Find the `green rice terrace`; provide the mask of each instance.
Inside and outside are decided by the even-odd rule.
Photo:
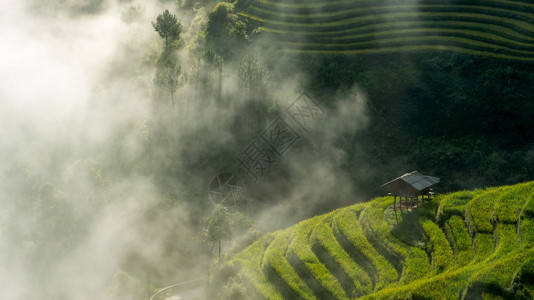
[[[499,299],[504,298],[527,299],[534,298],[534,182],[515,185],[441,195],[403,212],[393,210],[393,197],[385,197],[339,209],[301,222],[289,228],[265,235],[235,256],[228,263],[237,272],[237,276],[251,299],[409,299]]]
[[[509,59],[528,61],[534,61],[534,3],[526,0],[424,0],[420,1],[408,0],[269,0],[242,1],[238,4],[240,15],[255,23],[260,31],[273,36],[282,51],[317,54],[351,54],[430,50],[449,51]]]

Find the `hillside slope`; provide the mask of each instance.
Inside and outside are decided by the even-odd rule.
[[[235,256],[229,263],[237,270],[237,279],[252,299],[365,299],[418,298],[444,299],[502,298],[532,299],[534,294],[534,182],[515,185],[441,195],[428,202],[421,203],[410,211],[396,212],[392,208],[393,198],[385,197],[339,209],[301,222],[289,228],[266,235]]]
[[[258,28],[275,39],[282,51],[318,54],[352,54],[431,50],[449,51],[524,61],[534,61],[534,4],[528,1],[492,0],[463,0],[451,1],[429,0],[415,1],[409,0],[387,1],[350,0],[342,1],[320,0],[307,1],[293,0],[259,0],[249,1],[241,0],[238,7],[242,7],[240,15],[258,24]]]

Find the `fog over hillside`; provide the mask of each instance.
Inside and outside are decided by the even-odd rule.
[[[140,215],[154,199],[154,190],[150,179],[134,176],[110,180],[107,167],[99,163],[109,150],[127,143],[132,147],[138,147],[139,133],[128,129],[148,116],[147,98],[139,90],[125,87],[132,78],[117,76],[108,79],[109,69],[120,54],[128,30],[121,21],[119,8],[111,4],[97,13],[73,15],[67,3],[50,4],[54,9],[43,13],[30,2],[16,1],[3,1],[1,5],[1,44],[0,117],[3,126],[0,156],[2,176],[1,199],[1,262],[3,266],[0,277],[3,282],[2,299],[40,298],[76,299],[103,298],[127,251],[140,244],[139,230],[133,228]],[[117,135],[121,129],[126,135]]]
[[[534,179],[534,79],[531,4],[524,1],[494,1],[461,5],[453,1],[312,2],[309,7],[301,1],[241,1],[231,2],[176,0],[57,0],[45,2],[31,0],[0,2],[0,266],[0,299],[147,299],[159,289],[183,281],[214,274],[221,263],[265,233],[291,226],[307,218],[385,194],[381,184],[413,170],[442,179],[435,187],[436,194],[530,181]],[[229,218],[217,223],[218,212]],[[236,174],[228,184],[219,181]],[[522,19],[508,18],[516,12]],[[323,23],[312,22],[317,16]]]
[[[0,299],[131,299],[136,295],[148,295],[157,288],[204,274],[209,260],[199,237],[201,218],[207,215],[213,206],[208,197],[208,182],[220,172],[237,172],[234,158],[268,127],[278,114],[287,119],[284,110],[301,94],[307,83],[307,77],[297,72],[289,76],[279,73],[291,67],[272,65],[263,90],[274,114],[263,122],[259,129],[244,137],[238,130],[246,124],[237,122],[249,100],[242,91],[237,62],[224,64],[222,71],[212,70],[203,75],[212,91],[192,80],[205,65],[200,59],[199,32],[205,28],[206,10],[177,9],[174,3],[93,1],[82,5],[76,1],[56,1],[45,5],[37,1],[1,1],[0,6],[0,117],[2,127],[0,138],[0,279],[3,283]],[[351,203],[357,196],[348,177],[338,170],[346,159],[344,150],[335,145],[339,136],[352,134],[366,125],[366,95],[354,86],[332,94],[333,105],[324,108],[327,113],[306,131],[298,128],[301,139],[272,165],[272,170],[257,182],[247,183],[245,197],[249,202],[257,227],[264,231],[282,227],[330,206]],[[173,107],[165,95],[158,98],[154,80],[157,56],[161,54],[162,41],[152,27],[151,21],[168,7],[183,24],[182,43],[173,55],[181,65],[181,84],[176,93],[176,103]],[[124,16],[131,4],[141,9],[140,17],[134,22],[124,22]],[[224,82],[218,93],[213,91],[220,76]],[[264,64],[273,59],[259,56],[256,64]],[[245,57],[244,49],[236,49],[236,53]],[[266,192],[260,202],[254,199]],[[221,157],[226,157],[226,161],[216,162]]]

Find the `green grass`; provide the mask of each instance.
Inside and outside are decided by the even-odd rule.
[[[329,271],[326,267],[317,257],[312,250],[309,240],[310,234],[314,227],[321,222],[323,218],[313,218],[299,223],[295,228],[293,238],[288,248],[287,253],[289,260],[299,274],[308,284],[314,290],[319,292],[319,298],[323,298],[348,299],[341,285],[334,276]]]
[[[253,286],[257,293],[268,299],[283,299],[282,295],[279,293],[270,281],[268,281],[261,268],[261,263],[266,247],[270,244],[273,239],[272,235],[266,234],[237,255],[235,256],[234,260],[242,265],[242,269],[241,276],[246,278]]]
[[[474,257],[473,248],[473,244],[472,240],[467,231],[464,221],[460,216],[454,215],[445,223],[445,231],[454,245],[455,261],[456,266],[464,266],[468,264]]]
[[[495,244],[493,234],[480,232],[476,234],[474,238],[473,243],[475,255],[473,262],[476,263],[484,261],[488,257],[494,252],[495,248]]]
[[[387,22],[387,19],[411,20],[419,18],[428,20],[437,19],[465,21],[466,20],[475,20],[481,23],[488,21],[491,25],[492,20],[511,23],[523,31],[527,32],[532,30],[531,24],[524,21],[518,21],[511,19],[502,17],[475,13],[455,12],[418,12],[414,11],[398,12],[393,11],[384,14],[384,17],[376,15],[368,15],[335,20],[336,21],[316,22],[309,23],[290,21],[281,21],[254,16],[246,13],[241,13],[241,15],[251,19],[274,27],[291,28],[306,28],[311,29],[332,28],[349,25],[354,26],[376,23],[385,18],[383,22]]]
[[[374,54],[390,53],[394,52],[398,53],[409,52],[420,52],[437,51],[457,53],[472,55],[476,55],[509,60],[527,61],[529,62],[534,61],[534,59],[519,56],[496,53],[485,51],[472,50],[464,48],[460,46],[436,45],[406,45],[404,46],[400,46],[382,47],[378,49],[351,49],[341,50],[337,49],[328,50],[306,49],[282,49],[281,52],[292,53],[301,53],[317,55],[351,55]]]
[[[533,248],[528,251],[522,252],[516,252],[507,256],[503,259],[485,265],[483,269],[475,273],[471,277],[470,281],[471,295],[476,296],[490,286],[494,291],[495,287],[500,287],[496,290],[502,294],[506,294],[506,290],[509,290],[512,284],[514,278],[520,270],[525,260],[534,254]],[[468,290],[468,297],[470,293]]]
[[[483,192],[482,190],[478,190],[474,191],[462,191],[444,195],[441,195],[435,198],[439,201],[439,205],[436,218],[438,222],[448,219],[455,215],[458,216],[463,216],[464,214],[467,203],[479,194]]]
[[[496,241],[496,247],[494,253],[487,259],[494,260],[504,256],[513,251],[519,249],[519,239],[517,235],[516,224],[507,224],[499,223],[496,227],[494,237],[494,241]]]
[[[534,217],[534,191],[531,191],[530,194],[522,211],[522,215],[525,217],[530,218]]]
[[[449,243],[443,232],[436,223],[429,220],[425,220],[421,223],[428,238],[432,261],[432,266],[433,274],[437,274],[441,273],[450,267],[454,264],[454,255]]]
[[[371,278],[359,264],[354,260],[351,257],[337,241],[332,229],[331,224],[333,217],[326,218],[316,226],[310,238],[311,239],[312,247],[315,251],[320,252],[322,257],[330,257],[332,267],[329,268],[330,272],[334,274],[337,273],[338,281],[342,282],[345,277],[350,283],[344,284],[349,287],[344,288],[347,294],[352,297],[370,293],[373,289]]]
[[[503,190],[501,189],[496,189],[481,194],[477,196],[470,201],[466,207],[465,215],[468,227],[471,232],[479,231],[477,232],[491,233],[493,232],[494,212],[494,208],[496,200],[502,194]]]
[[[356,261],[366,259],[370,261],[375,270],[376,279],[375,280],[375,290],[381,289],[389,285],[396,283],[399,275],[391,263],[386,260],[369,242],[365,236],[359,221],[353,211],[347,210],[343,210],[335,217],[332,223],[332,230],[337,240],[341,240],[345,241],[349,244],[344,246],[348,248],[347,252],[352,254]]]
[[[364,233],[367,237],[371,237],[384,248],[391,249],[393,256],[400,256],[403,262],[403,268],[400,281],[403,284],[413,281],[429,274],[431,269],[428,257],[423,249],[411,246],[402,242],[391,234],[389,226],[383,218],[384,209],[389,205],[392,199],[386,198],[379,198],[362,211],[360,218],[360,222],[362,226]]]
[[[267,276],[286,298],[293,295],[303,299],[315,299],[314,293],[297,273],[289,263],[284,255],[294,232],[293,227],[276,233],[274,239],[266,250],[262,261],[263,265],[263,269]]]
[[[452,4],[433,1],[422,1],[416,4],[410,1],[393,3],[385,1],[322,1],[316,2],[271,1],[260,0],[252,1],[249,7],[239,12],[240,16],[260,24],[258,29],[271,34],[277,40],[282,51],[289,52],[320,54],[351,54],[380,53],[398,51],[448,51],[503,58],[530,61],[534,61],[534,5],[526,2],[498,0],[483,0]]]
[[[428,21],[422,20],[418,21],[408,20],[399,20],[386,23],[366,25],[355,27],[351,27],[341,30],[335,30],[320,32],[316,32],[274,29],[270,28],[263,28],[262,30],[269,33],[278,34],[280,38],[300,37],[307,39],[327,41],[329,40],[338,41],[362,38],[367,34],[371,34],[375,32],[385,32],[395,30],[424,29],[428,27],[439,29],[461,29],[492,34],[516,41],[527,43],[534,41],[534,37],[522,33],[511,29],[493,20],[493,23],[479,24],[474,24],[468,21],[452,21],[442,20]]]
[[[498,200],[495,207],[496,213],[496,217],[500,222],[509,223],[517,223],[519,219],[520,214],[533,189],[534,189],[534,184],[530,183],[526,183],[518,186],[518,187],[510,190],[503,194]]]
[[[388,2],[377,0],[373,1],[359,0],[341,0],[327,1],[323,0],[317,1],[303,1],[301,2],[285,1],[256,0],[252,5],[258,4],[262,6],[282,9],[291,11],[314,10],[324,11],[333,8],[332,10],[339,10],[339,8],[344,8],[348,5],[352,6],[363,7],[384,5]],[[488,7],[506,8],[512,10],[532,11],[534,8],[534,4],[529,2],[493,0],[486,0],[478,2],[482,4]],[[430,3],[439,5],[437,1],[429,1],[420,3]],[[412,5],[409,1],[406,5]]]
[[[474,191],[464,191],[437,197],[430,202],[426,202],[410,213],[403,212],[397,219],[391,215],[392,197],[385,197],[339,209],[327,214],[305,220],[289,228],[266,235],[235,256],[229,263],[240,267],[238,273],[250,295],[267,299],[411,299],[415,298],[434,299],[502,299],[517,298],[523,295],[534,295],[534,235],[534,209],[532,187],[534,182]],[[413,233],[415,227],[422,231],[422,237]]]
[[[299,11],[293,11],[286,9],[281,10],[279,7],[265,7],[251,6],[247,11],[257,16],[268,18],[271,20],[289,20],[292,22],[334,22],[339,19],[343,18],[360,17],[376,17],[387,18],[393,11],[400,12],[437,13],[451,12],[460,13],[474,13],[480,15],[486,15],[498,17],[509,18],[514,17],[521,20],[530,21],[534,16],[533,14],[518,10],[510,10],[503,8],[497,8],[488,6],[476,5],[438,5],[434,4],[430,5],[412,5],[408,4],[402,5],[394,5],[359,7],[349,3],[342,10],[338,9],[325,11],[321,10],[310,11],[309,9],[303,9]]]
[[[521,267],[521,269],[518,274],[518,277],[519,281],[523,283],[523,289],[524,293],[532,298],[534,297],[534,258],[530,258],[526,259],[526,260]]]
[[[412,299],[416,298],[423,299],[459,299],[463,290],[467,287],[471,272],[471,270],[462,269],[459,270],[443,273],[439,275],[415,281],[410,284],[387,288],[373,294],[360,298],[363,299]]]
[[[527,248],[534,246],[534,220],[528,219],[521,221],[520,230],[520,238],[522,247]]]

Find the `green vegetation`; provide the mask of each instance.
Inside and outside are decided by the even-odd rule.
[[[237,228],[248,228],[251,226],[249,221],[239,212],[230,213],[227,208],[221,205],[215,205],[215,206],[209,216],[205,217],[202,221],[204,227],[202,233],[202,235],[209,245],[211,254],[216,244],[217,246],[218,259],[221,259],[221,245],[222,241],[227,241],[231,240]]]
[[[500,222],[513,224],[517,223],[524,205],[528,199],[528,195],[530,195],[534,189],[534,185],[531,183],[526,183],[515,189],[513,189],[503,194],[501,198],[499,198],[496,204],[496,217]]]
[[[294,233],[294,229],[290,228],[276,234],[273,242],[269,245],[264,254],[262,262],[264,271],[268,279],[274,283],[284,297],[284,299],[296,297],[306,299],[314,299],[314,294],[313,292],[290,264],[285,255]]]
[[[431,256],[433,274],[437,274],[441,273],[450,267],[454,262],[454,255],[449,243],[444,234],[437,224],[429,220],[424,220],[422,224],[425,232],[428,237]]]
[[[495,243],[493,238],[493,234],[485,233],[476,233],[473,242],[474,249],[475,253],[474,262],[480,262],[493,253],[495,249]]]
[[[274,292],[273,285],[279,292],[290,286],[292,291],[283,293],[284,300],[290,295],[311,299],[341,299],[362,297],[372,299],[409,298],[442,299],[493,297],[516,298],[531,293],[532,264],[528,259],[534,252],[532,245],[532,216],[525,216],[525,208],[520,218],[515,216],[521,212],[516,207],[528,206],[531,199],[531,183],[527,183],[472,192],[459,192],[441,196],[422,204],[411,212],[398,213],[398,222],[385,219],[392,209],[393,198],[378,198],[364,204],[357,204],[303,221],[292,227],[266,236],[236,256],[232,261],[243,263],[238,276],[249,277],[257,273],[258,280],[251,278],[255,289],[271,290],[260,294],[269,299],[280,299],[280,294]],[[423,237],[407,233],[399,233],[402,223],[415,219],[423,230]],[[470,218],[473,225],[469,236],[465,220]],[[274,278],[268,275],[272,272],[264,265],[269,265],[279,274]],[[494,214],[500,216],[510,215],[515,217],[515,223],[513,218],[494,218]],[[263,252],[263,245],[272,240],[267,250]],[[440,214],[440,221],[433,221],[432,217]],[[263,273],[259,272],[262,259],[264,264]],[[477,209],[489,210],[482,213]],[[242,257],[247,257],[246,265]],[[465,214],[458,214],[462,209]]]
[[[353,259],[350,254],[346,251],[336,238],[334,234],[332,221],[335,216],[335,214],[317,224],[310,238],[314,252],[318,254],[321,259],[328,266],[329,272],[335,275],[337,279],[342,285],[347,294],[352,297],[368,293],[372,291],[372,281],[367,272],[365,262]]]
[[[526,0],[160,0],[150,21],[142,1],[53,1],[55,4],[37,5],[37,1],[13,11],[33,13],[12,20],[32,21],[32,26],[7,21],[23,30],[7,31],[7,37],[27,33],[28,43],[14,43],[22,52],[44,43],[43,59],[27,61],[36,66],[18,69],[23,59],[7,64],[9,98],[47,69],[46,61],[75,68],[70,74],[77,83],[38,97],[50,110],[18,109],[21,98],[6,99],[8,124],[1,170],[0,245],[8,287],[11,281],[26,277],[41,298],[70,298],[55,292],[66,265],[80,258],[82,250],[117,249],[93,255],[111,272],[99,277],[109,283],[110,298],[146,298],[158,289],[190,277],[206,277],[209,269],[211,295],[235,299],[247,293],[250,299],[534,297],[533,263],[528,261],[534,242],[534,4]],[[238,156],[255,144],[268,147],[266,130],[279,116],[301,135],[289,151],[275,157],[271,171],[256,165],[264,177],[253,184],[247,181],[245,200],[228,209],[215,207],[207,197],[207,181],[220,172],[236,172]],[[252,242],[256,233],[238,231],[237,211],[258,220],[264,232],[348,205],[356,194],[360,200],[384,194],[377,187],[411,169],[442,178],[435,190],[439,196],[408,212],[391,210],[391,198],[381,198],[325,214]],[[303,131],[288,115],[287,105],[305,90],[326,112],[314,130]],[[281,127],[272,129],[281,145],[286,142]],[[67,20],[66,24],[40,26],[43,20]],[[77,96],[49,106],[49,99]],[[33,57],[13,51],[6,58]]]
[[[298,273],[300,277],[304,279],[310,288],[315,291],[316,296],[320,298],[327,298],[348,299],[344,291],[335,277],[329,271],[324,264],[320,261],[312,250],[309,240],[310,235],[317,222],[321,222],[321,219],[309,219],[298,224],[295,228],[291,242],[287,250],[286,255],[289,261]]]
[[[392,262],[396,259],[400,258],[403,262],[402,274],[400,278],[400,283],[408,283],[414,280],[419,279],[429,274],[431,267],[426,252],[421,248],[409,245],[419,242],[417,235],[413,236],[414,229],[412,228],[408,231],[402,231],[404,243],[393,234],[388,224],[383,217],[384,209],[391,204],[388,198],[379,198],[366,207],[361,213],[360,220],[362,227],[367,238],[373,240],[375,245],[379,245],[378,247],[384,249],[391,249],[385,251],[392,251],[390,258]],[[402,226],[404,221],[412,219],[406,218],[398,224]],[[396,262],[398,270],[399,270],[398,262]]]
[[[511,4],[505,1],[480,1],[472,3],[454,3],[448,4],[432,1],[423,1],[416,4],[409,1],[392,4],[384,1],[348,1],[344,2],[332,1],[323,1],[308,3],[294,3],[290,1],[269,1],[257,0],[239,13],[242,17],[260,23],[260,29],[271,34],[278,40],[282,50],[293,52],[321,54],[342,54],[375,53],[422,50],[441,50],[528,61],[534,60],[534,48],[532,44],[534,37],[534,31],[531,25],[534,19],[532,4],[520,3]]]
[[[164,12],[157,17],[156,22],[151,22],[154,29],[165,41],[165,51],[169,51],[170,44],[179,39],[182,31],[182,27],[181,22],[177,20],[176,16],[170,13],[169,10],[165,10]]]
[[[445,224],[445,232],[449,238],[449,240],[453,246],[455,255],[455,261],[456,265],[460,266],[464,266],[468,264],[474,257],[472,241],[468,233],[467,229],[463,220],[460,216],[454,216],[450,217]]]
[[[268,299],[283,299],[281,295],[267,279],[261,268],[261,263],[266,247],[274,240],[272,235],[267,234],[262,237],[252,244],[242,252],[235,256],[234,260],[243,266],[241,276],[243,277],[251,283],[253,287],[259,294]]]
[[[502,189],[497,189],[480,195],[474,198],[469,203],[466,207],[466,217],[467,223],[471,232],[476,232],[474,231],[489,233],[493,232],[494,210],[494,205],[497,199],[502,193]]]
[[[448,219],[455,215],[459,216],[463,216],[465,209],[467,204],[472,198],[483,191],[479,190],[477,191],[463,191],[445,195],[438,196],[439,201],[439,205],[436,218],[439,222],[442,219]]]
[[[366,273],[373,279],[375,290],[381,289],[397,281],[399,275],[391,263],[386,260],[370,243],[367,239],[359,222],[356,213],[362,210],[362,205],[355,205],[347,209],[340,211],[331,224],[332,230],[336,238],[355,262],[359,264],[364,265],[366,261],[370,262],[371,266],[376,272],[373,277],[371,270]],[[367,283],[363,279],[360,283]],[[359,208],[356,212],[354,208]]]

